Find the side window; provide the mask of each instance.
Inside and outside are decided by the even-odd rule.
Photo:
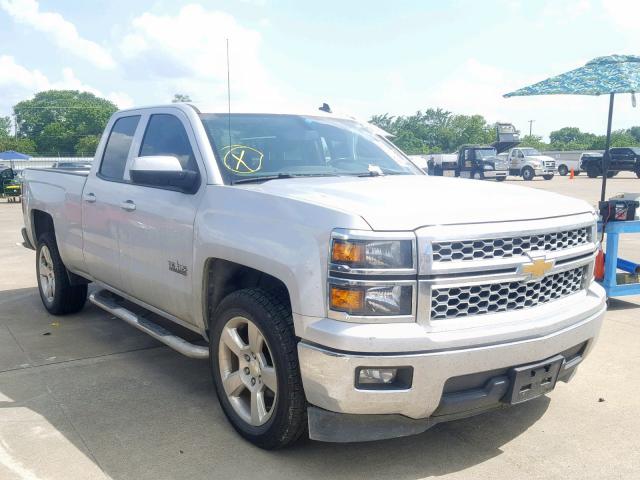
[[[173,115],[167,114],[155,114],[150,117],[142,143],[139,156],[152,156],[157,155],[174,156],[179,160],[183,170],[189,170],[197,172],[198,170],[193,151],[187,134],[181,121]]]
[[[104,178],[114,180],[123,180],[125,168],[129,152],[135,131],[140,119],[140,116],[121,117],[115,122],[110,133],[103,155],[99,172]]]

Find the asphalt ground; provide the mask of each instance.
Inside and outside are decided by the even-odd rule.
[[[559,384],[554,392],[519,406],[441,425],[417,436],[378,442],[341,445],[307,441],[283,451],[265,452],[240,439],[227,422],[214,395],[207,362],[185,358],[88,303],[81,313],[64,317],[48,316],[40,302],[36,285],[34,252],[20,247],[21,205],[0,203],[0,479],[233,479],[368,478],[418,479],[433,477],[476,479],[481,478],[571,479],[640,478],[640,297],[612,300],[596,348],[569,384]],[[596,203],[601,182],[581,175],[572,180],[566,177],[528,182],[514,180],[509,183],[559,192]],[[626,173],[609,180],[609,193],[640,191],[640,180]],[[624,257],[640,259],[640,238],[627,237],[621,245]]]

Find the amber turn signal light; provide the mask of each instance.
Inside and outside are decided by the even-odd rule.
[[[333,240],[331,259],[332,263],[357,264],[363,262],[365,254],[364,244],[338,240]]]
[[[335,286],[331,286],[331,295],[330,293],[331,308],[335,310],[350,312],[357,312],[362,310],[364,305],[364,290],[358,290],[342,288]]]

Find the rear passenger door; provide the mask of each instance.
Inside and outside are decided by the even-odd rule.
[[[126,289],[121,275],[119,235],[120,225],[126,213],[120,206],[127,187],[124,176],[127,163],[132,150],[133,140],[141,119],[140,115],[118,117],[113,123],[99,163],[90,174],[84,187],[82,203],[83,249],[86,270],[94,279],[120,290]]]
[[[194,308],[201,308],[193,303],[193,285],[194,271],[193,258],[194,222],[206,178],[202,162],[189,121],[183,113],[176,109],[157,109],[150,115],[145,117],[146,124],[143,136],[136,149],[135,156],[175,156],[184,170],[191,170],[199,173],[200,185],[196,193],[188,194],[174,189],[128,183],[120,200],[129,205],[120,232],[121,260],[129,289],[135,298],[187,322],[193,322]]]

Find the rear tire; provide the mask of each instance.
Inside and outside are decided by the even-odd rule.
[[[252,443],[264,449],[276,449],[284,447],[298,440],[307,430],[306,402],[302,384],[297,353],[297,342],[294,334],[291,310],[288,303],[261,289],[243,289],[230,294],[224,298],[214,313],[210,335],[210,365],[216,392],[224,413],[237,432]]]
[[[567,166],[563,165],[559,165],[561,166],[558,166],[558,171],[559,175],[564,176],[565,176],[568,174],[568,170]]]
[[[61,259],[53,233],[48,232],[39,236],[36,257],[36,267],[39,291],[42,302],[47,311],[54,315],[61,315],[75,313],[81,310],[86,302],[87,292],[87,285],[70,285],[68,273]]]
[[[522,172],[522,176],[523,180],[528,181],[532,181],[535,176],[535,171],[530,167],[527,166],[523,168]]]
[[[601,175],[600,169],[594,165],[589,165],[586,170],[587,176],[590,178],[596,178],[600,175]]]

